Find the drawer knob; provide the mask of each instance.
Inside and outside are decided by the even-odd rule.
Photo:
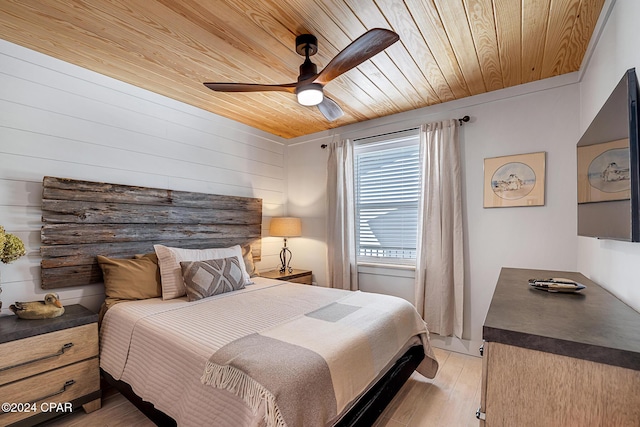
[[[0,368],[0,372],[18,367],[41,361],[44,360],[62,355],[66,352],[65,351],[73,347],[75,345],[72,343],[65,343],[58,352],[27,361],[12,365],[6,367]]]
[[[61,389],[57,391],[33,400],[28,403],[32,404],[44,400],[63,393],[67,390],[67,388],[75,384],[75,380],[69,380],[64,383],[64,384]]]

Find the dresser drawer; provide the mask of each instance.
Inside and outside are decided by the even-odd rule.
[[[0,386],[20,379],[41,373],[98,355],[98,338],[97,323],[89,324],[0,344]]]
[[[66,403],[98,390],[100,386],[98,357],[90,359],[57,369],[0,387],[0,402],[4,402],[20,404],[31,404],[30,408],[35,407],[35,411],[9,412],[0,412],[0,425],[6,425],[31,416],[41,412],[43,402],[47,407],[51,403]]]

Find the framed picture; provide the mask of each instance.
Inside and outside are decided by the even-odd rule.
[[[523,154],[490,158],[484,159],[484,208],[531,206],[543,206],[545,202],[545,152]]]
[[[602,143],[577,147],[578,171],[578,203],[587,203],[618,200],[630,200],[631,189],[629,138]]]

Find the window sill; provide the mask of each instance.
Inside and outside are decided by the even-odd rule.
[[[366,262],[357,262],[357,267],[369,267],[378,268],[393,269],[404,270],[415,271],[415,265],[393,264],[382,263]]]

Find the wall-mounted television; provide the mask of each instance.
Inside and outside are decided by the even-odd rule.
[[[638,101],[640,93],[635,69],[630,69],[625,74],[583,135],[577,145],[578,193],[578,235],[607,239],[640,242],[640,177]]]

